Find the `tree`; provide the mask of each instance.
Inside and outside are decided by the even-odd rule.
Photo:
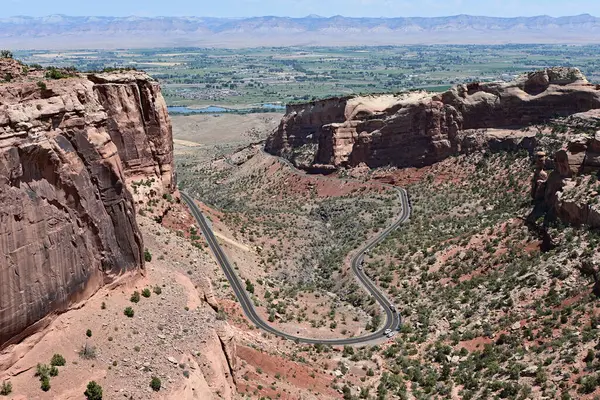
[[[0,58],[8,58],[12,59],[13,57],[13,53],[11,51],[7,50],[0,50]]]
[[[94,381],[90,381],[87,386],[87,390],[84,393],[85,397],[86,395],[87,400],[102,400],[102,387]]]
[[[86,334],[87,337],[92,337],[92,331],[89,329],[87,329]]]

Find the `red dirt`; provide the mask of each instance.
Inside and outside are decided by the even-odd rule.
[[[281,390],[273,390],[269,387],[272,382],[276,381],[275,375],[280,374],[281,381],[289,384],[294,387],[310,391],[334,398],[342,398],[340,394],[329,387],[333,380],[333,376],[324,373],[312,368],[310,364],[303,364],[294,362],[256,350],[252,348],[241,345],[237,347],[237,354],[238,358],[245,361],[256,369],[260,368],[262,373],[255,372],[251,369],[246,373],[248,380],[239,380],[237,387],[240,392],[245,392],[247,388],[252,392],[257,389],[259,383],[262,383],[263,389],[258,391],[261,396],[276,396]],[[303,398],[290,393],[282,393],[280,398],[292,400]]]

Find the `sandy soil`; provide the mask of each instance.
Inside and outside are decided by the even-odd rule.
[[[229,144],[244,143],[264,139],[271,131],[277,127],[283,114],[279,113],[260,113],[240,115],[234,114],[188,115],[178,115],[172,116],[173,132],[176,141],[181,140],[198,143],[207,146],[218,144]]]

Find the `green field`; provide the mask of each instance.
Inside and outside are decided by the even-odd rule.
[[[120,67],[132,67],[145,70],[163,83],[164,92],[169,105],[205,105],[248,106],[265,103],[288,103],[349,94],[393,92],[422,88],[433,91],[442,91],[454,84],[470,81],[510,80],[520,73],[550,66],[573,66],[581,68],[591,81],[600,82],[600,46],[544,45],[438,45],[432,46],[336,47],[229,49],[171,48],[167,49],[126,49],[113,51],[81,50],[62,52],[39,51],[15,52],[15,56],[27,63],[62,66],[73,65],[83,71]]]

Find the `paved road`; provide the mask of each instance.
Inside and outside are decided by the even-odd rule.
[[[353,257],[351,261],[351,269],[359,283],[373,296],[383,309],[386,317],[385,324],[377,332],[358,337],[334,339],[317,339],[301,337],[282,332],[271,326],[258,315],[253,303],[245,289],[245,285],[239,279],[217,240],[205,217],[189,194],[182,192],[182,197],[190,209],[192,214],[197,221],[210,247],[227,278],[248,319],[258,327],[277,336],[302,343],[315,344],[344,345],[354,345],[366,343],[381,339],[386,329],[394,330],[399,329],[401,322],[401,317],[397,311],[391,309],[392,304],[367,276],[361,266],[364,257],[364,253],[370,251],[386,238],[391,232],[409,219],[411,208],[406,190],[390,185],[382,185],[397,191],[402,207],[401,213],[394,223],[362,246]],[[287,160],[279,159],[283,163],[289,165],[296,174],[304,174],[293,167]],[[337,179],[321,176],[316,176],[320,179]]]

